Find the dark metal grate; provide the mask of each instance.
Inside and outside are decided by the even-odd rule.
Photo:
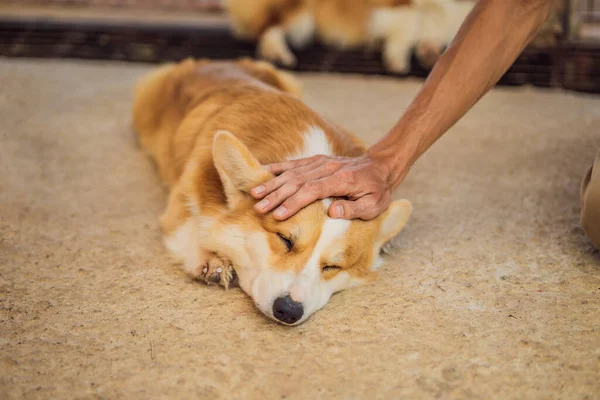
[[[562,76],[562,87],[573,90],[595,93],[600,93],[600,45],[592,43],[579,43],[564,45],[563,49]]]
[[[69,21],[29,20],[12,20],[0,20],[0,55],[14,57],[76,58],[158,63],[168,61],[177,61],[188,57],[222,59],[254,56],[255,44],[233,40],[226,25],[201,26],[153,25],[122,26],[118,24]],[[380,52],[355,51],[339,52],[318,44],[297,53],[299,63],[294,70],[303,71],[339,72],[388,75],[382,64]],[[561,86],[560,67],[561,51],[557,49],[527,49],[502,79],[500,84],[509,85],[531,84],[544,87]],[[426,76],[427,72],[413,62],[412,75]]]

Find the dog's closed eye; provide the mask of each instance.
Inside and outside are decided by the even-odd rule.
[[[277,233],[278,236],[285,245],[288,252],[292,250],[293,248],[293,243],[291,240],[280,233]]]
[[[340,266],[334,265],[327,265],[322,268],[322,272],[327,272],[340,270],[341,268]]]

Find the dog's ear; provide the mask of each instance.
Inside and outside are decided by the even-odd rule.
[[[244,144],[231,133],[227,131],[220,131],[215,134],[213,145],[213,157],[214,163],[223,184],[229,207],[232,208],[243,198],[249,195],[250,190],[255,186],[271,178],[270,174],[262,168],[260,164]]]
[[[381,217],[381,223],[377,238],[379,243],[386,243],[400,233],[406,224],[412,212],[412,204],[407,200],[404,199],[393,201]]]

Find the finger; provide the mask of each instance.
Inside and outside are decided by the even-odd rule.
[[[337,181],[331,177],[323,179],[308,182],[301,187],[296,193],[283,202],[281,206],[277,208],[273,214],[274,218],[278,220],[284,220],[294,215],[303,208],[317,200],[339,195],[337,193],[345,193],[347,188],[343,186]]]
[[[262,198],[278,189],[286,183],[305,175],[316,169],[322,164],[317,161],[313,161],[313,162],[304,166],[289,170],[279,175],[267,182],[252,189],[250,192],[253,197],[258,199]],[[304,182],[310,179],[316,175],[312,174],[307,178],[303,177]]]
[[[279,188],[265,197],[264,199],[257,203],[254,207],[255,210],[260,213],[266,213],[272,210],[279,205],[285,200],[299,191],[302,186],[304,182],[297,178],[297,179],[292,180],[285,183]]]
[[[287,171],[265,184],[254,189],[253,195],[257,191],[261,193],[260,195],[254,195],[254,197],[259,198],[264,197],[275,190],[287,183],[299,184],[302,186],[306,183],[311,182],[330,177],[337,171],[331,168],[327,163],[314,162],[306,166]],[[279,202],[286,200],[286,198],[279,198]],[[293,194],[297,192],[301,187],[299,187]]]
[[[275,177],[268,181],[256,187],[251,189],[250,193],[253,197],[258,199],[262,198],[276,190],[292,179],[296,178],[296,175],[288,172]]]
[[[332,203],[329,208],[328,213],[331,218],[355,219],[370,220],[375,218],[383,212],[388,205],[383,202],[377,202],[372,195],[367,195],[355,200],[339,200]]]
[[[266,165],[267,170],[276,175],[278,175],[286,171],[307,165],[312,163],[318,160],[324,156],[318,155],[312,157],[276,163]]]

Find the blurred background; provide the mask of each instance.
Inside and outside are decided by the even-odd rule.
[[[514,87],[493,90],[418,161],[396,194],[413,202],[415,212],[375,283],[338,294],[309,323],[289,330],[265,319],[242,291],[199,286],[175,266],[161,243],[158,221],[167,199],[154,166],[136,144],[130,117],[134,82],[153,69],[156,63],[194,57],[221,59],[257,55],[257,42],[234,38],[228,16],[219,0],[0,0],[0,325],[0,400],[82,398],[256,398],[260,399],[397,398],[599,399],[600,389],[600,253],[591,246],[580,225],[580,184],[600,148],[600,95],[600,70],[600,0],[557,1],[557,11],[500,82]],[[323,73],[299,73],[306,103],[326,118],[353,130],[367,145],[375,142],[393,126],[419,90],[427,70],[414,61],[408,74],[394,75],[385,68],[380,48],[344,50],[315,43],[294,52],[297,62],[291,70]],[[353,74],[389,75],[384,78]],[[360,0],[344,0],[354,7]],[[245,0],[252,6],[261,0]]]
[[[178,60],[191,56],[221,59],[256,55],[256,43],[238,40],[232,36],[228,17],[221,0],[0,0],[0,56],[11,57],[77,58],[153,63]],[[596,93],[600,92],[600,0],[556,0],[556,11],[533,43],[527,48],[501,81],[501,85],[516,85],[531,84],[544,87],[555,87]],[[391,74],[382,66],[381,55],[376,49],[339,50],[316,43],[295,53],[299,62],[292,68],[299,71],[328,71],[370,74]],[[410,75],[425,77],[428,71],[412,58]]]

